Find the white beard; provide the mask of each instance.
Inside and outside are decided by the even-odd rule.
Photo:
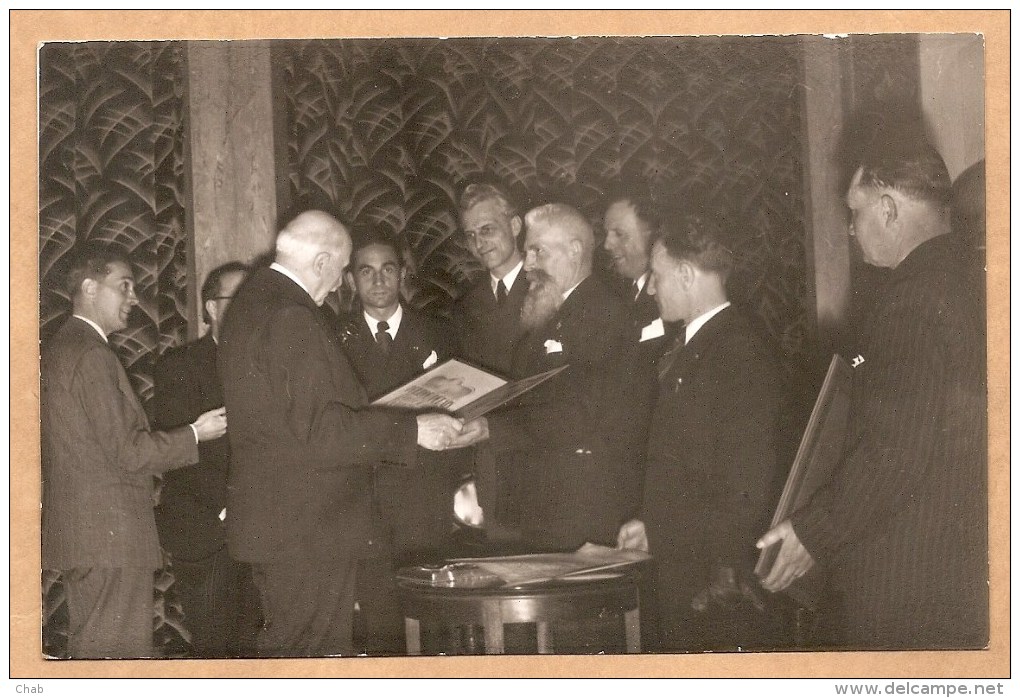
[[[533,330],[546,324],[555,314],[563,302],[562,295],[548,274],[536,270],[528,275],[530,286],[524,301],[521,313],[522,326],[527,330]]]

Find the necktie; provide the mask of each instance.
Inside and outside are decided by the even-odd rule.
[[[386,321],[380,321],[377,326],[377,330],[375,337],[379,348],[384,354],[388,354],[392,343],[392,339],[388,332],[389,326]]]
[[[507,289],[503,280],[501,279],[498,283],[496,291],[497,304],[502,305],[505,301],[508,294]]]
[[[685,345],[684,341],[685,337],[682,331],[672,345],[660,358],[657,363],[659,380],[663,381],[673,366],[678,357],[683,350]]]

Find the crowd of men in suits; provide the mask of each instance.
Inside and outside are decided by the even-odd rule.
[[[438,558],[458,543],[451,535],[453,491],[471,475],[484,513],[486,542],[507,551],[568,551],[589,543],[645,550],[654,556],[642,612],[655,619],[652,651],[694,651],[781,647],[790,640],[780,591],[818,562],[832,572],[835,638],[858,647],[981,646],[987,639],[987,571],[984,553],[984,361],[962,337],[983,336],[953,278],[946,167],[927,143],[884,141],[863,156],[847,197],[854,234],[870,264],[893,269],[893,280],[861,345],[846,451],[833,479],[809,507],[766,534],[785,471],[781,425],[787,397],[773,348],[726,292],[736,246],[725,217],[659,203],[642,190],[614,189],[604,200],[604,244],[616,275],[596,270],[597,232],[579,210],[555,201],[521,212],[504,186],[489,182],[470,183],[457,201],[465,244],[487,271],[454,305],[447,321],[410,308],[400,293],[407,274],[402,246],[375,231],[350,228],[325,211],[303,211],[281,229],[270,266],[226,265],[212,272],[201,290],[208,335],[161,358],[156,374],[153,430],[105,336],[124,327],[135,299],[130,262],[108,248],[83,249],[67,281],[75,312],[43,353],[43,565],[64,572],[71,618],[69,644],[72,657],[151,657],[151,584],[161,545],[171,553],[196,656],[313,656],[402,653],[403,625],[393,577],[396,567]],[[513,379],[565,366],[559,374],[503,408],[468,422],[438,412],[417,414],[372,407],[371,400],[453,356]],[[346,280],[357,296],[354,312],[338,322],[322,304]],[[756,545],[782,544],[777,563],[765,581],[753,577]],[[166,473],[154,517],[153,474]]]

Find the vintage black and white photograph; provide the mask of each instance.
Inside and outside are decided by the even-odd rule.
[[[985,149],[986,38],[981,32],[849,33],[454,36],[47,41],[38,44],[38,264],[41,656],[52,665],[87,659],[340,658],[485,655],[676,655],[931,650],[987,652],[990,645],[988,333]],[[504,404],[468,420],[453,412],[496,385],[556,371]],[[412,390],[417,409],[379,404]]]

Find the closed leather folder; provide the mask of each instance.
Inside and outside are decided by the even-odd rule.
[[[849,364],[837,353],[832,359],[824,382],[814,406],[772,521],[772,528],[787,519],[798,509],[806,504],[817,490],[829,480],[843,452],[850,404],[850,391],[852,371]],[[816,609],[825,581],[825,571],[816,563],[809,572],[792,583],[784,592],[804,608]],[[759,578],[767,577],[777,557],[781,543],[777,543],[762,550],[754,571]]]

